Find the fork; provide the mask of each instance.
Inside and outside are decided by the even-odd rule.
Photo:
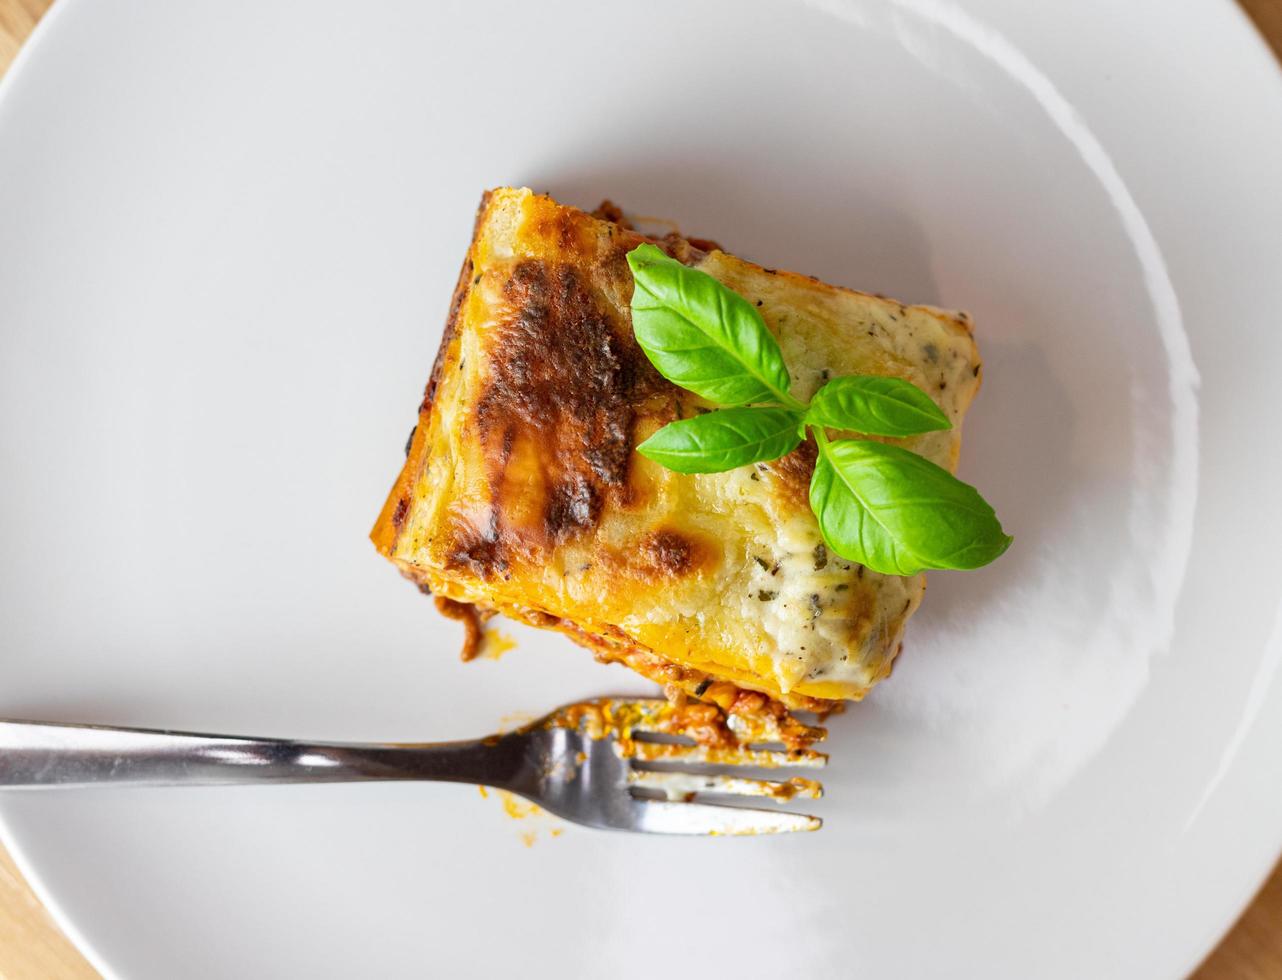
[[[673,735],[667,702],[651,699],[623,701],[604,699],[565,706],[521,729],[476,740],[439,743],[325,743],[77,724],[0,720],[0,790],[106,785],[211,785],[419,780],[471,783],[510,791],[573,823],[598,828],[660,834],[737,835],[817,830],[822,822],[816,817],[781,810],[729,805],[728,799],[754,797],[780,800],[821,795],[819,783],[798,778],[783,781],[737,775],[734,770],[823,766],[826,756],[808,749],[793,750],[747,745],[708,747]],[[760,740],[771,735],[758,725],[747,733]]]

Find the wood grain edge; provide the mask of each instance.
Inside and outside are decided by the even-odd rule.
[[[99,975],[76,948],[62,933],[26,883],[7,852],[0,846],[0,976],[8,980],[97,980]],[[1,6],[9,0],[0,0]]]
[[[0,976],[8,980],[78,980],[100,976],[63,935],[22,878],[8,854],[0,846]],[[1282,980],[1282,866],[1281,862],[1232,931],[1227,935],[1193,975],[1193,980]],[[52,0],[0,0],[0,77],[42,15],[51,6]],[[1282,0],[1238,0],[1279,59],[1282,60]]]
[[[53,0],[0,0],[0,76],[2,76],[24,41],[51,4]]]
[[[1233,929],[1192,975],[1192,980],[1279,980],[1282,976],[1282,863],[1280,863]]]
[[[1280,62],[1282,62],[1282,0],[1239,0],[1240,5],[1244,10]]]

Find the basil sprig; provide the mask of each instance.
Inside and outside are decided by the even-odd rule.
[[[813,397],[806,413],[807,424],[857,431],[871,435],[902,437],[951,428],[950,421],[929,395],[911,383],[892,377],[860,375],[836,378],[824,385]]]
[[[951,422],[926,392],[899,378],[862,375],[833,378],[806,404],[790,394],[791,381],[782,353],[755,306],[709,275],[675,261],[652,244],[642,244],[627,255],[635,283],[631,306],[634,337],[663,377],[723,408],[664,426],[638,446],[638,453],[681,473],[712,473],[778,458],[796,449],[809,430],[819,450],[808,498],[827,546],[839,555],[883,574],[912,575],[926,569],[973,569],[997,559],[1011,543],[991,507],[975,489],[933,463],[901,447],[863,439],[829,439],[828,429],[889,437],[902,437],[951,428]]]
[[[791,379],[778,344],[754,306],[710,276],[675,261],[651,244],[642,244],[627,254],[635,282],[632,304],[635,338],[661,374],[676,384],[716,404],[730,406],[771,401],[801,408],[788,394]]]
[[[973,569],[990,563],[1004,552],[1012,539],[1003,533],[993,509],[975,489],[923,457],[903,448],[864,440],[829,441],[819,433],[821,450],[811,482],[809,498],[825,539],[840,554],[886,574],[912,575],[929,568]],[[848,554],[839,546],[851,542],[862,557]]]
[[[755,462],[773,460],[794,450],[802,440],[801,413],[789,409],[768,407],[740,407],[722,409],[666,425],[637,447],[638,452],[672,470],[684,473],[720,472]]]

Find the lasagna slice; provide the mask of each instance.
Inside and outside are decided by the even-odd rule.
[[[494,613],[565,633],[605,661],[620,662],[665,686],[671,696],[697,698],[733,713],[786,715],[787,708],[827,712],[845,700],[860,698],[891,671],[906,622],[922,599],[925,578],[880,575],[827,552],[807,499],[815,455],[813,441],[778,460],[714,474],[682,476],[636,454],[635,447],[662,425],[708,409],[706,402],[662,379],[634,340],[629,317],[633,283],[625,254],[646,239],[607,207],[594,216],[523,189],[503,188],[484,195],[405,464],[371,535],[377,549],[451,614],[478,623]],[[966,315],[901,303],[753,264],[699,241],[671,235],[656,242],[670,255],[713,276],[757,305],[792,371],[792,393],[806,399],[831,376],[860,373],[900,377],[929,392],[954,424],[952,429],[894,441],[951,470],[957,462],[962,418],[980,383],[980,363]]]

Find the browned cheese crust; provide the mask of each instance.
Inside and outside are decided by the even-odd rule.
[[[674,474],[635,454],[635,445],[663,425],[709,407],[659,376],[633,339],[629,313],[632,282],[625,255],[645,239],[606,204],[596,217],[526,191],[503,189],[485,194],[406,461],[372,534],[375,545],[408,576],[443,599],[564,632],[604,660],[623,663],[678,694],[703,699],[730,711],[830,710],[888,675],[907,619],[920,600],[925,578],[880,576],[826,553],[806,500],[815,451],[811,442],[781,460],[719,475]],[[712,275],[754,301],[784,349],[796,392],[806,398],[830,375],[867,372],[900,376],[932,392],[955,424],[952,431],[898,441],[949,468],[956,462],[962,416],[979,384],[980,365],[965,316],[883,299],[749,263],[670,234],[659,243],[669,254]]]

